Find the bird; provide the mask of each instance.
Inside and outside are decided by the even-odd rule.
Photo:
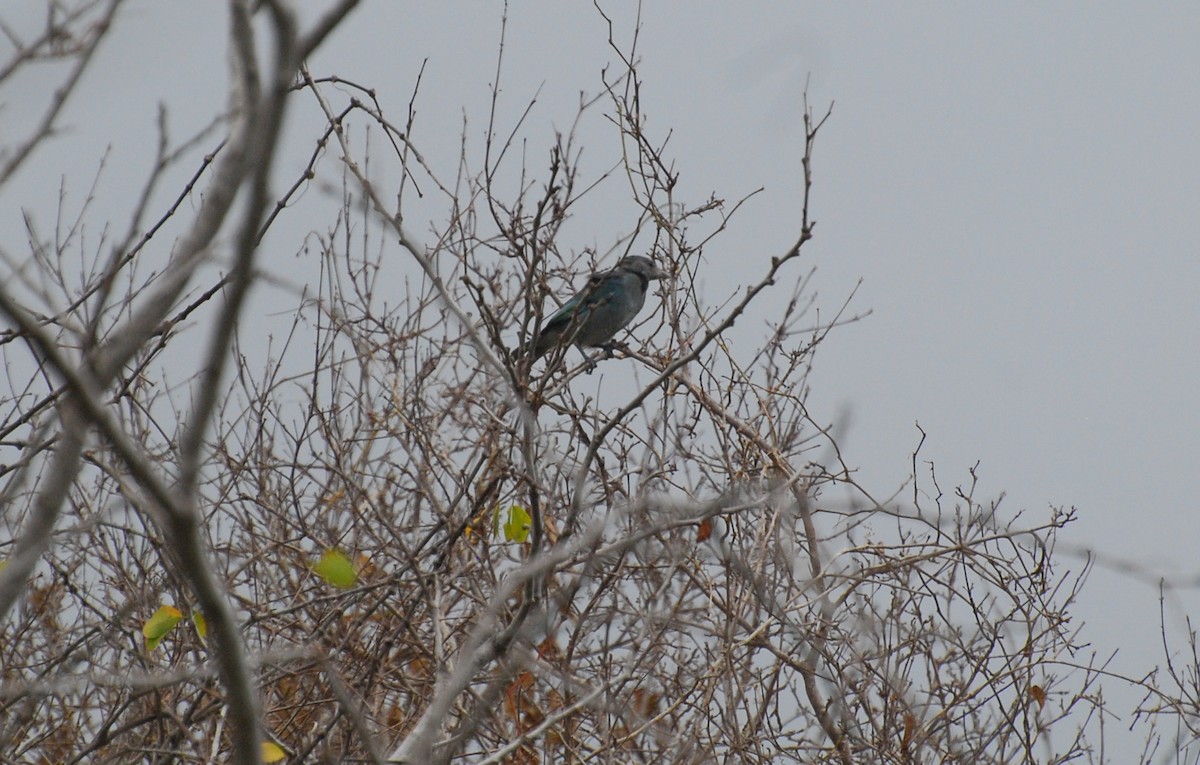
[[[569,300],[549,318],[538,334],[532,350],[534,361],[557,347],[575,344],[587,357],[584,347],[602,347],[611,352],[610,340],[635,317],[642,308],[651,281],[666,278],[669,274],[659,269],[648,257],[633,255],[624,257],[610,270],[593,274],[585,287]],[[594,361],[588,358],[589,368],[594,368]]]

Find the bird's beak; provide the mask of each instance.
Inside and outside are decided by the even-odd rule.
[[[669,275],[669,273],[655,266],[653,271],[650,275],[651,279],[659,280],[666,279]]]

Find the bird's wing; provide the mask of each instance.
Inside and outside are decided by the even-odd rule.
[[[587,286],[569,300],[556,312],[548,320],[542,330],[543,334],[564,328],[573,320],[582,321],[591,310],[612,300],[612,296],[609,290],[603,289],[604,282],[608,280],[608,274],[596,274],[591,277]]]

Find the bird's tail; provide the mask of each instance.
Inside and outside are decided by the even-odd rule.
[[[558,344],[559,338],[559,333],[550,330],[539,333],[535,340],[523,346],[522,352],[530,356],[531,360],[535,362],[555,348]]]

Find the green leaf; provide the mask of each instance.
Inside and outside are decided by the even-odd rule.
[[[503,531],[505,539],[512,542],[523,543],[527,541],[532,525],[532,517],[526,509],[519,505],[513,504],[508,508],[507,517],[503,523]]]
[[[324,552],[319,560],[313,567],[314,572],[328,583],[340,589],[348,589],[357,585],[358,577],[352,562],[347,556],[339,551],[331,549]]]
[[[156,611],[143,625],[142,631],[146,641],[147,651],[153,651],[163,639],[183,617],[182,611],[170,605],[162,605]]]

